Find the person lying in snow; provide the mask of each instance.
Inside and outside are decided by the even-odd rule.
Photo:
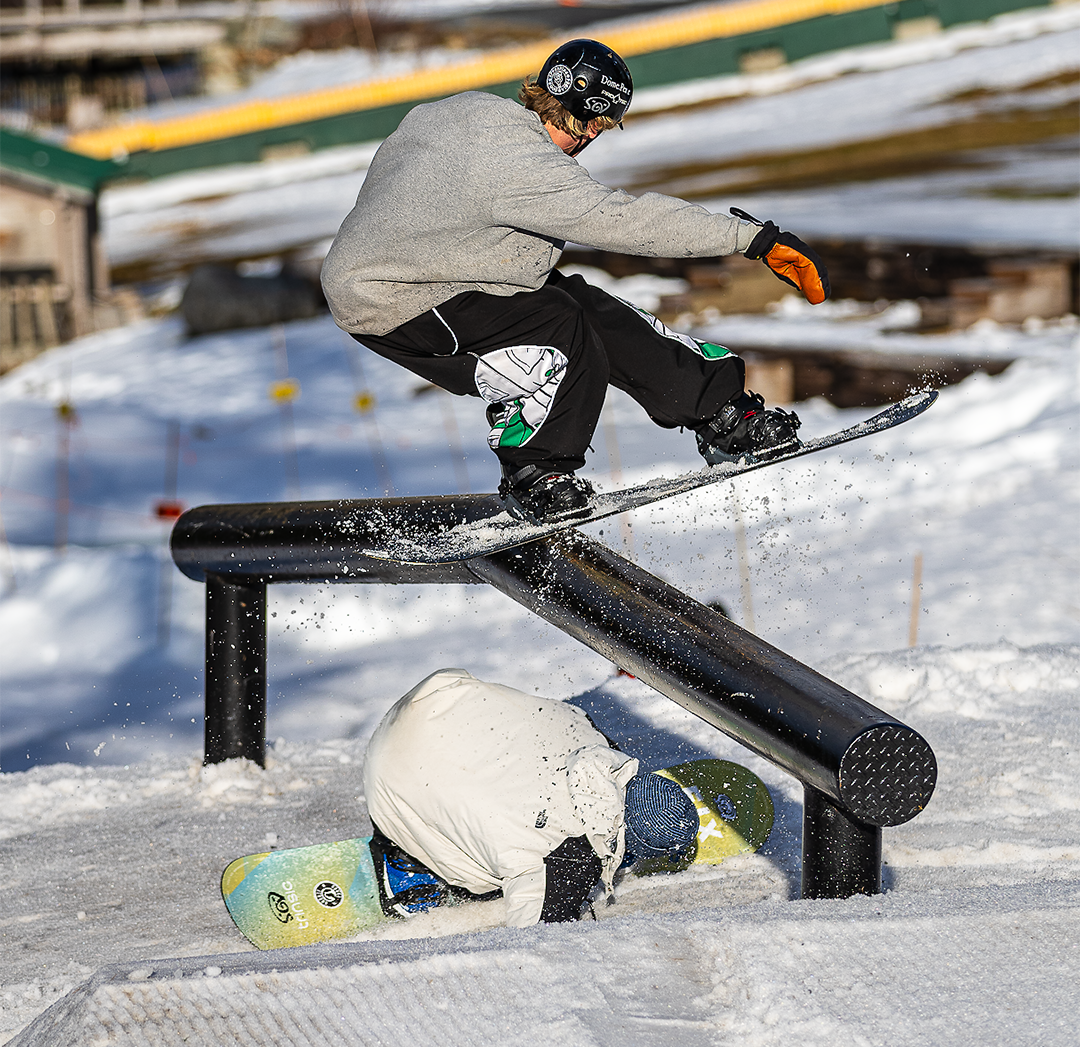
[[[693,801],[677,784],[656,774],[638,774],[638,761],[615,749],[580,709],[566,703],[528,695],[510,687],[480,681],[462,669],[446,669],[429,676],[388,710],[368,745],[363,781],[373,830],[371,846],[383,911],[389,916],[408,917],[450,900],[505,897],[510,927],[579,919],[593,889],[600,885],[610,894],[616,870],[636,860],[663,857],[676,861],[695,845],[699,820]]]
[[[712,465],[749,452],[769,453],[797,444],[798,419],[744,390],[745,364],[725,348],[671,331],[652,315],[555,268],[567,241],[636,256],[703,257],[739,253],[764,262],[814,304],[829,296],[828,275],[819,257],[798,238],[732,209],[747,220],[717,214],[674,197],[649,192],[637,198],[597,183],[574,158],[601,132],[621,125],[632,98],[632,79],[623,59],[597,40],[574,40],[549,55],[536,82],[527,77],[519,94],[524,104],[478,91],[414,107],[376,152],[354,207],[339,230],[322,269],[323,290],[337,324],[364,345],[454,394],[480,396],[488,403],[489,443],[502,464],[500,493],[512,515],[536,522],[576,518],[588,512],[592,486],[574,474],[582,465],[610,383],[634,397],[659,426],[695,430],[701,455]]]

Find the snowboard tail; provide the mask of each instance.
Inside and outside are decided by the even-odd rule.
[[[733,762],[715,759],[701,759],[666,768],[657,773],[676,782],[691,796],[698,813],[699,825],[696,849],[678,863],[656,860],[641,863],[633,868],[636,875],[674,871],[698,864],[716,865],[735,855],[756,851],[768,838],[774,822],[774,808],[767,788],[753,772]]]
[[[223,873],[221,887],[224,902],[239,931],[260,949],[293,947],[357,934],[385,920],[380,906],[368,837],[245,856],[230,863]]]

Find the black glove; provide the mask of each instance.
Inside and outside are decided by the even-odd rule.
[[[780,231],[778,226],[771,221],[761,222],[744,211],[734,207],[729,210],[734,216],[745,219],[761,226],[760,230],[744,253],[745,258],[756,260],[761,259],[778,278],[798,289],[811,304],[820,304],[830,296],[830,287],[827,269],[819,255],[794,234]]]

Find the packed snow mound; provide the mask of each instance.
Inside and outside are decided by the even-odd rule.
[[[886,654],[849,656],[827,662],[821,670],[870,702],[901,718],[912,715],[941,715],[983,720],[990,718],[1023,721],[1029,708],[1042,705],[1051,694],[1066,696],[1075,702],[1080,686],[1080,645],[1041,645],[1025,649],[1003,641],[994,645],[969,645],[955,649],[936,647]]]
[[[1075,970],[1074,937],[1080,922],[1063,889],[1038,891],[963,892],[931,902],[885,897],[781,907],[766,905],[617,924],[558,926],[526,932],[496,932],[433,943],[375,944],[306,951],[302,958],[279,953],[120,965],[104,970],[19,1039],[19,1047],[81,1047],[86,1043],[159,1044],[182,1037],[187,1047],[214,1047],[227,1041],[293,1047],[410,1043],[422,1047],[469,1043],[470,1047],[622,1047],[668,1047],[674,1035],[681,1047],[895,1047],[901,1045],[984,1047],[1014,1043],[1027,1030],[1038,1030],[1038,1044],[1054,1047],[1071,1043],[1072,1004],[1065,980]]]
[[[761,851],[671,876],[625,878],[596,922],[515,930],[501,928],[501,903],[474,903],[382,927],[351,943],[278,953],[256,953],[234,931],[216,888],[223,867],[239,854],[365,834],[369,830],[362,789],[363,736],[322,742],[274,742],[265,770],[241,759],[203,769],[196,754],[122,767],[51,765],[0,775],[0,820],[9,908],[2,927],[6,963],[0,981],[0,1042],[59,1000],[18,1042],[23,1047],[92,1043],[169,1043],[183,1032],[196,1047],[240,1039],[292,1047],[340,1043],[657,1044],[716,1045],[1004,1045],[1037,1030],[1039,1044],[1072,1047],[1080,910],[1080,645],[1000,642],[836,657],[820,667],[827,674],[923,733],[939,758],[939,786],[925,813],[883,834],[884,895],[837,901],[799,901],[801,788],[797,782],[634,679],[610,675],[598,687],[572,696],[626,751],[652,766],[709,755],[743,762],[763,777],[777,806],[774,832]]]
[[[247,1030],[257,1043],[332,1044],[345,1027],[351,1042],[549,1043],[552,1027],[573,1044],[665,1043],[674,1025],[685,1044],[949,1044],[971,1047],[1015,1042],[1019,1030],[1037,1032],[1040,1044],[1071,1046],[1080,888],[1080,711],[1076,698],[1078,646],[996,643],[844,656],[820,664],[823,672],[922,731],[940,760],[939,787],[926,813],[884,835],[886,895],[843,902],[798,902],[799,788],[793,781],[635,681],[611,678],[581,700],[631,753],[655,756],[717,755],[745,762],[765,777],[777,806],[777,828],[762,853],[662,881],[625,881],[599,923],[512,933],[498,928],[497,904],[471,906],[386,929],[402,942],[360,941],[340,955],[308,954],[296,960],[247,952],[226,917],[215,886],[223,864],[240,853],[366,832],[360,776],[364,737],[317,743],[275,742],[266,771],[240,760],[202,769],[196,754],[124,767],[48,765],[0,776],[0,807],[10,908],[2,931],[6,962],[0,990],[0,1040],[60,998],[70,1023],[27,1031],[26,1045],[86,1043],[106,1034],[120,1043],[170,1042],[180,1015],[191,1044],[221,1043]],[[104,971],[71,998],[63,996],[105,961],[124,959],[123,970]]]
[[[0,820],[0,839],[17,836],[33,826],[54,827],[82,820],[91,813],[126,806],[136,808],[163,799],[193,801],[205,809],[228,811],[245,804],[271,804],[284,794],[308,788],[310,784],[286,762],[269,757],[265,769],[244,758],[205,767],[197,756],[181,767],[174,758],[171,766],[139,765],[129,768],[108,768],[104,775],[99,769],[74,765],[42,765],[12,779],[0,775],[0,783],[18,779],[21,783],[7,792],[6,809]]]

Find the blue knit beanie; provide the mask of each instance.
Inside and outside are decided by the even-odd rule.
[[[696,841],[699,824],[699,818],[693,801],[681,787],[671,780],[653,773],[635,775],[627,785],[625,809],[626,853],[637,859],[665,858],[673,862],[678,861]]]

